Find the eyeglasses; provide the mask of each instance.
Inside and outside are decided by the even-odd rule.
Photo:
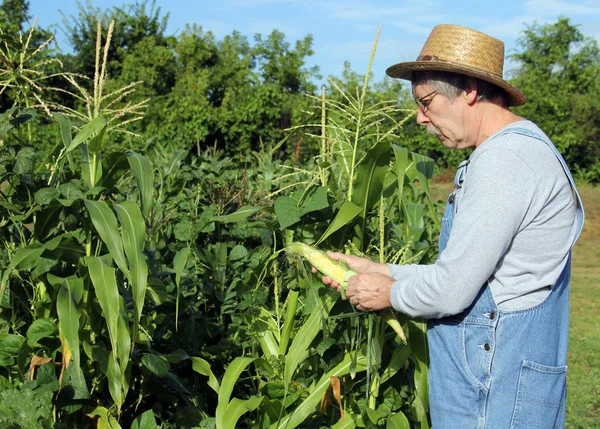
[[[434,97],[438,92],[439,91],[435,90],[430,93],[426,95],[423,97],[414,97],[414,99],[419,108],[423,111],[427,110],[429,105]]]

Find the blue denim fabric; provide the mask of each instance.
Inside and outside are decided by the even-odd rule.
[[[486,283],[471,306],[458,315],[429,321],[428,338],[430,354],[429,388],[432,425],[434,429],[504,429],[555,429],[564,427],[566,392],[566,366],[569,320],[570,258],[558,280],[545,300],[532,308],[518,311],[503,311],[498,309]],[[455,180],[455,192],[450,195],[443,219],[440,240],[440,253],[444,250],[450,233],[459,198],[456,194],[466,177],[468,160],[459,166]],[[509,127],[501,134],[516,133],[527,135],[545,142],[554,151],[571,183],[577,199],[577,237],[582,229],[584,217],[583,208],[572,177],[562,157],[547,137],[522,128]]]

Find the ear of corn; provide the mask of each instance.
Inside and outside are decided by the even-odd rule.
[[[407,340],[404,332],[402,327],[400,323],[391,309],[389,307],[383,311],[382,316],[385,321],[396,333],[399,337],[403,344],[407,345]]]
[[[357,274],[354,270],[349,269],[341,262],[330,259],[325,252],[319,250],[300,242],[294,242],[286,247],[286,251],[288,254],[292,254],[300,256],[304,258],[322,274],[327,276],[340,285],[340,291],[342,299],[346,299],[345,292],[348,279]]]

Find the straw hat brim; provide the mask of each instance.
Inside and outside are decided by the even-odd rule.
[[[386,74],[391,77],[408,80],[412,80],[412,72],[427,71],[442,71],[453,72],[481,79],[491,83],[503,89],[509,94],[509,106],[519,106],[525,104],[526,98],[519,89],[502,78],[496,75],[483,71],[480,69],[447,61],[416,61],[412,62],[404,62],[393,65],[386,69]]]

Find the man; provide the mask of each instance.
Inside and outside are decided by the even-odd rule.
[[[387,69],[388,76],[410,80],[418,111],[417,120],[446,147],[456,149],[475,148],[471,156],[458,167],[454,191],[449,197],[442,223],[439,257],[435,264],[399,266],[380,264],[362,258],[331,252],[331,259],[343,260],[359,274],[349,280],[346,295],[359,310],[376,310],[391,306],[407,315],[428,317],[430,411],[434,429],[501,428],[545,429],[562,427],[564,423],[569,309],[570,251],[583,226],[583,209],[571,175],[563,159],[545,134],[533,123],[512,113],[508,107],[525,104],[526,99],[518,89],[502,78],[504,47],[502,42],[477,31],[453,25],[441,25],[434,28],[416,61],[396,64]],[[339,288],[329,277],[323,277],[323,282]]]

